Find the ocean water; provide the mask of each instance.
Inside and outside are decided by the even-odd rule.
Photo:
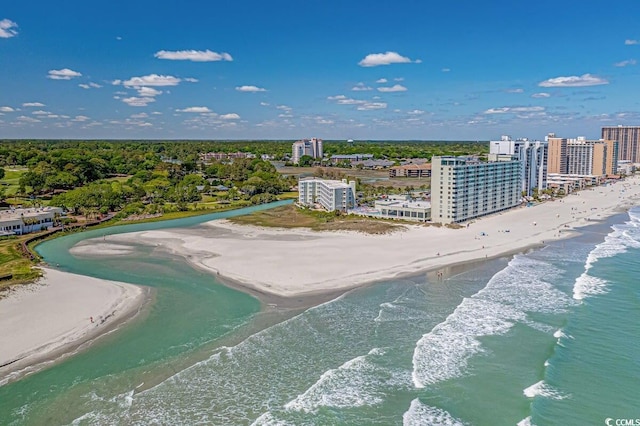
[[[69,270],[156,286],[158,299],[147,316],[102,340],[85,352],[17,382],[0,387],[0,424],[157,425],[586,425],[605,424],[605,419],[640,419],[640,287],[637,280],[640,270],[640,208],[585,229],[581,237],[555,242],[540,250],[482,263],[441,280],[428,274],[370,285],[304,311],[263,310],[254,298],[219,285],[211,276],[195,271],[178,259],[160,255],[145,247],[137,247],[134,255],[100,261],[70,258],[61,248],[75,244],[80,238],[42,248],[46,258]]]

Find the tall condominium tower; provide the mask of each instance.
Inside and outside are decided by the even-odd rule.
[[[519,160],[498,161],[485,163],[467,157],[437,156],[432,158],[431,216],[434,222],[447,223],[462,222],[470,219],[508,209],[518,205],[521,200],[521,164]]]
[[[550,134],[547,138],[549,147],[548,164],[548,173],[570,174],[600,176],[612,175],[617,173],[618,153],[618,142],[615,140],[588,140],[582,136],[574,139],[560,138],[556,137],[555,134]]]
[[[507,136],[502,136],[500,141],[490,141],[490,154],[501,155],[511,155],[521,162],[521,180],[522,186],[521,190],[527,195],[532,196],[534,189],[543,190],[547,188],[546,179],[547,175],[548,143],[544,141],[530,141],[525,138],[514,140]]]
[[[323,143],[322,139],[314,138],[310,139],[305,139],[297,141],[292,144],[292,161],[294,164],[298,164],[301,157],[305,155],[309,156],[313,158],[317,158],[321,159],[323,156]]]
[[[640,162],[640,126],[611,126],[611,127],[602,127],[602,139],[616,141],[618,142],[619,160],[626,160],[635,163]]]

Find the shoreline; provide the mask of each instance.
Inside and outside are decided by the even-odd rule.
[[[0,337],[0,387],[55,364],[89,347],[96,341],[138,318],[151,306],[155,293],[152,288],[69,273],[46,267],[42,268],[44,275],[38,282],[16,289],[0,301],[0,327],[3,331]]]
[[[481,218],[460,229],[408,225],[406,230],[384,235],[369,235],[348,231],[317,232],[305,229],[264,228],[218,220],[204,223],[195,228],[177,228],[110,235],[107,242],[102,238],[83,240],[69,251],[74,255],[82,257],[124,256],[134,252],[139,244],[152,247],[159,254],[167,253],[181,257],[193,267],[207,272],[219,283],[254,296],[261,302],[263,311],[298,310],[325,303],[356,289],[367,287],[382,281],[407,279],[425,274],[432,280],[443,279],[471,269],[485,261],[512,256],[544,247],[545,243],[577,236],[587,226],[602,222],[617,214],[625,212],[640,201],[640,176],[628,180],[567,196],[561,200],[530,207],[523,207]],[[0,329],[11,331],[0,337],[0,386],[35,372],[89,347],[98,339],[137,318],[151,306],[155,292],[151,288],[89,277],[44,268],[45,276],[41,282],[15,290],[0,302]],[[4,306],[18,304],[26,317],[40,317],[48,324],[56,324],[55,311],[74,317],[66,332],[51,332],[45,337],[34,332],[39,326],[11,318],[18,326],[8,323],[9,312]],[[88,299],[98,301],[99,307],[93,307],[96,319],[107,318],[100,326],[90,326],[90,312],[79,307]],[[57,299],[69,297],[58,293],[66,286],[72,286],[70,304],[60,306],[45,290],[55,287]],[[8,343],[1,342],[3,338],[12,343],[26,338],[32,342],[7,354]],[[79,285],[92,283],[89,295],[78,296]],[[106,303],[98,288],[110,289],[111,298]],[[28,301],[30,295],[39,295],[43,306]]]
[[[267,306],[282,308],[299,308],[327,301],[355,288],[367,286],[380,281],[398,279],[424,273],[445,272],[455,266],[507,256],[542,247],[548,242],[573,237],[586,226],[603,221],[616,214],[626,211],[640,201],[640,177],[635,176],[626,180],[574,193],[562,199],[529,207],[522,207],[477,219],[460,229],[405,224],[406,230],[384,235],[369,235],[348,231],[321,232],[302,229],[269,228],[235,224],[224,220],[211,221],[194,228],[177,228],[112,235],[106,243],[95,239],[83,241],[71,249],[72,255],[90,257],[129,252],[140,244],[153,247],[155,251],[179,256],[196,268],[207,271],[223,284],[255,296]]]

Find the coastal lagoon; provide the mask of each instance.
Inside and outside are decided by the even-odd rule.
[[[179,227],[197,231],[200,222],[235,213],[212,216],[91,231],[48,241],[37,248],[47,262],[65,271],[155,287],[155,299],[134,322],[102,338],[82,353],[0,388],[0,424],[96,424],[159,424],[426,425],[603,424],[606,418],[636,418],[640,378],[640,361],[637,325],[640,318],[640,290],[635,279],[640,271],[640,209],[633,210],[584,229],[580,236],[551,243],[544,248],[448,271],[443,280],[428,273],[368,285],[311,308],[280,308],[262,304],[253,297],[220,284],[213,275],[192,268],[183,259],[153,247],[137,245],[125,254],[117,251],[101,259],[69,256],[69,249],[82,240],[120,232]]]

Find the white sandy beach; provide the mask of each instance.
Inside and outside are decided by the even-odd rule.
[[[572,235],[572,230],[606,218],[640,202],[640,178],[634,177],[621,182],[575,193],[562,199],[529,207],[523,207],[475,220],[461,229],[430,226],[408,225],[405,231],[384,235],[368,235],[351,232],[316,232],[302,229],[296,230],[264,228],[236,225],[226,221],[211,221],[198,232],[177,229],[140,232],[111,236],[106,244],[99,240],[84,242],[72,249],[73,255],[88,256],[104,256],[114,252],[125,251],[128,244],[146,244],[181,255],[196,265],[258,291],[286,297],[292,297],[351,288],[365,283],[510,253]]]
[[[63,272],[57,270],[45,268],[43,278],[36,284],[19,287],[8,296],[0,301],[0,367],[0,385],[9,373],[65,353],[82,343],[103,333],[138,311],[144,300],[146,291],[142,287]]]

